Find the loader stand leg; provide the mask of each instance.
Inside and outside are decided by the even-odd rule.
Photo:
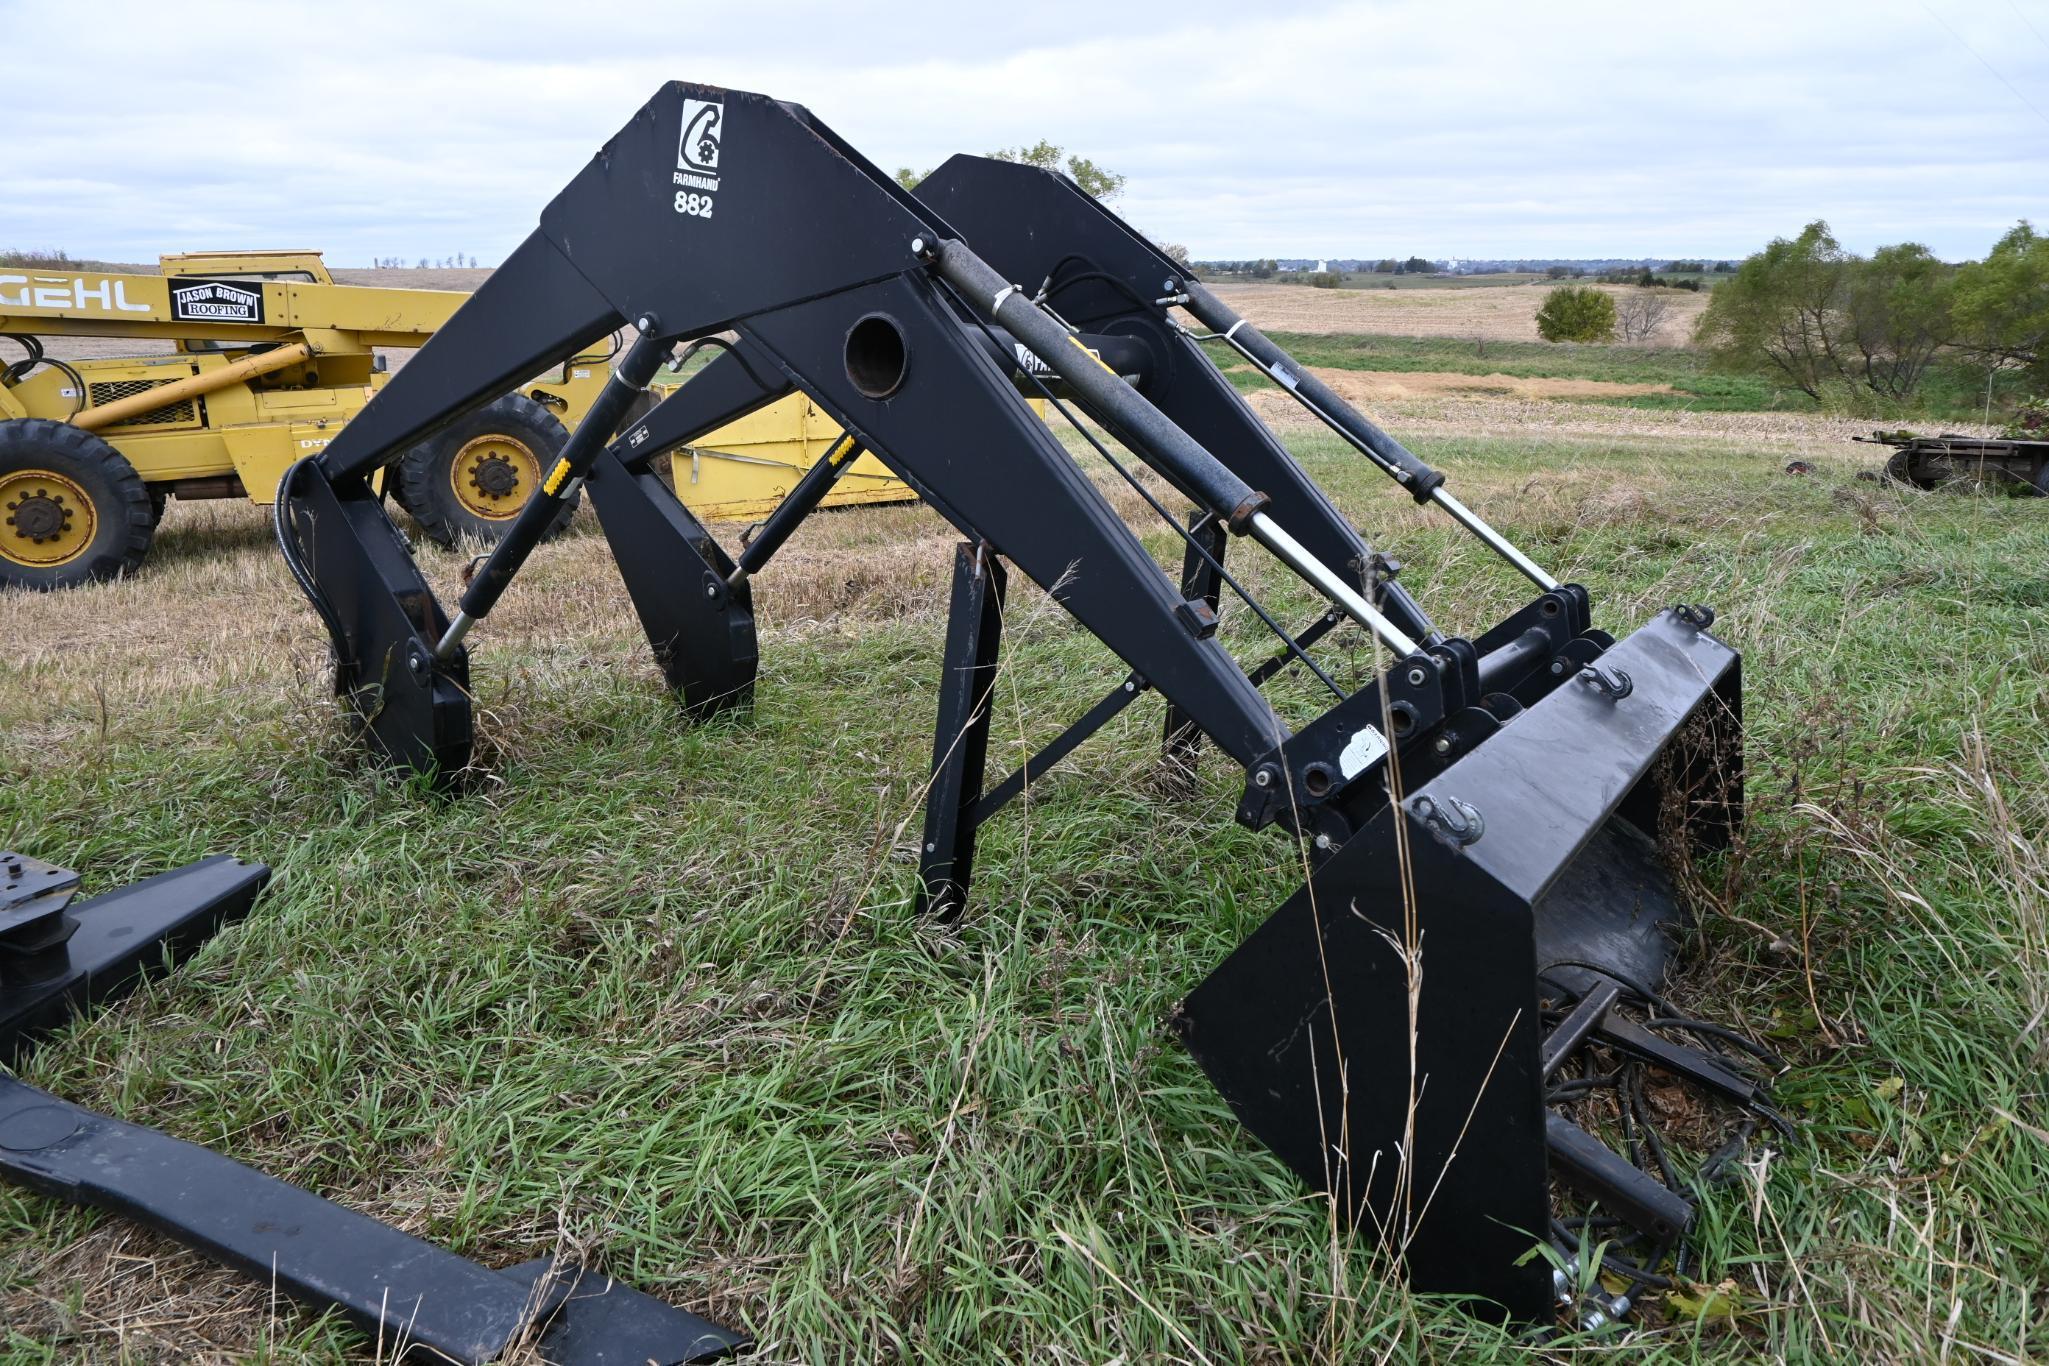
[[[751,593],[743,575],[734,587],[735,564],[652,471],[633,472],[609,449],[595,457],[585,487],[659,666],[689,719],[700,720],[751,701],[758,658]]]
[[[1006,572],[988,543],[967,542],[957,548],[933,762],[920,862],[921,910],[945,921],[957,918],[964,908],[971,874],[976,825],[974,811],[984,779],[990,719],[990,697],[996,677]]]
[[[1185,550],[1181,589],[1183,598],[1191,603],[1205,603],[1213,621],[1219,606],[1222,586],[1220,571],[1228,539],[1226,529],[1215,517],[1199,511],[1190,515],[1191,542]],[[1169,780],[1183,787],[1192,786],[1203,734],[1179,706],[1170,702],[1166,713],[1163,742],[1164,769]],[[1206,561],[1198,551],[1198,546],[1211,557]]]

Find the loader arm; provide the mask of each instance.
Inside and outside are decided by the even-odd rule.
[[[748,406],[775,396],[758,374],[765,361],[883,460],[971,538],[988,542],[1060,601],[1134,671],[1158,683],[1226,751],[1248,764],[1289,732],[1221,644],[1178,619],[1183,598],[982,347],[972,344],[915,243],[950,242],[956,234],[939,218],[796,106],[741,92],[671,83],[542,212],[541,225],[321,456],[288,476],[286,553],[300,557],[336,637],[339,687],[353,696],[374,743],[398,759],[451,774],[467,764],[466,655],[435,653],[449,622],[416,568],[389,555],[395,541],[365,479],[442,423],[627,320],[660,342],[737,332],[754,361],[751,391],[720,361],[705,373]],[[701,527],[663,507],[674,533],[632,555],[678,582],[705,582],[704,611],[752,618],[745,591],[722,588],[730,569],[707,554]],[[676,139],[686,116],[719,104],[723,134],[711,165],[684,170]],[[601,520],[624,518],[641,498],[597,464],[588,485]],[[694,397],[701,375],[664,404],[723,417],[732,407]],[[610,437],[587,421],[571,444]],[[704,630],[752,640],[707,620]],[[721,682],[717,695],[738,700],[741,691]]]
[[[256,280],[24,268],[0,273],[0,333],[168,341],[214,341],[236,346],[259,346],[327,334],[357,350],[417,347],[449,320],[466,298],[458,292]]]
[[[918,183],[917,196],[944,215],[1000,273],[1042,293],[1049,308],[1082,331],[1122,337],[1143,347],[1151,365],[1145,396],[1177,425],[1194,435],[1225,464],[1272,499],[1271,515],[1324,563],[1348,568],[1363,579],[1377,562],[1369,542],[1352,526],[1168,313],[1168,297],[1177,293],[1185,270],[1063,175],[1019,163],[957,154]],[[1426,641],[1438,634],[1429,617],[1407,592],[1392,583],[1383,586],[1384,609],[1411,637]]]

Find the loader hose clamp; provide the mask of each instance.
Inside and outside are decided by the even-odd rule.
[[[1416,796],[1411,805],[1412,810],[1425,826],[1456,847],[1465,847],[1477,842],[1484,834],[1484,821],[1478,809],[1458,797],[1447,797],[1441,805],[1428,794]]]
[[[1633,681],[1628,673],[1620,669],[1609,670],[1591,664],[1582,668],[1578,677],[1612,700],[1619,701],[1629,696],[1633,690]]]
[[[1705,629],[1713,624],[1716,619],[1716,613],[1711,606],[1704,604],[1695,604],[1679,603],[1672,609],[1681,621],[1697,629]]]

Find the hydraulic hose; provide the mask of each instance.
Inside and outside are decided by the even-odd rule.
[[[337,613],[305,562],[303,549],[291,524],[289,504],[292,490],[307,468],[315,463],[316,457],[306,456],[287,468],[275,492],[272,510],[273,533],[282,557],[297,586],[318,615],[329,636],[334,657],[338,662],[343,656],[345,635]]]
[[[1418,503],[1436,503],[1518,571],[1547,592],[1557,588],[1559,582],[1444,488],[1444,474],[1431,468],[1294,361],[1290,355],[1195,280],[1181,281],[1184,308],[1246,358],[1254,363],[1312,413],[1407,489]]]
[[[1109,425],[1149,463],[1196,498],[1237,534],[1254,538],[1401,657],[1419,653],[1419,645],[1335,571],[1320,562],[1264,512],[1271,499],[1249,485],[1121,379],[1067,330],[958,240],[914,240],[911,249],[990,321],[1005,328],[1051,369],[1097,417]]]

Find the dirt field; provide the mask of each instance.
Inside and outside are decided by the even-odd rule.
[[[1539,340],[1533,319],[1545,291],[1524,284],[1436,290],[1327,290],[1268,284],[1220,284],[1212,287],[1219,297],[1258,326],[1268,331],[1530,341]],[[472,291],[492,273],[488,269],[334,268],[339,283],[376,287]],[[168,344],[96,339],[59,338],[47,341],[50,354],[66,359],[166,353]],[[1675,291],[1672,314],[1654,340],[1655,344],[1683,345],[1708,296]],[[1413,392],[1425,392],[1425,376],[1408,375],[1403,382]],[[1622,298],[1630,294],[1631,286],[1594,286]],[[154,265],[117,267],[132,272],[155,273]],[[1554,397],[1586,397],[1590,394],[1550,394]]]
[[[1212,288],[1223,301],[1262,328],[1270,331],[1540,341],[1533,318],[1546,291],[1538,286],[1507,286],[1449,290],[1375,290],[1325,289],[1273,284],[1219,284]],[[1672,314],[1653,341],[1669,345],[1682,344],[1707,302],[1708,294],[1674,291]],[[1594,286],[1622,300],[1635,286]]]
[[[1599,380],[1546,377],[1521,377],[1502,374],[1477,375],[1453,372],[1352,370],[1310,366],[1309,370],[1351,403],[1364,404],[1394,399],[1460,395],[1480,395],[1526,399],[1597,399],[1675,392],[1669,384],[1625,383]]]

